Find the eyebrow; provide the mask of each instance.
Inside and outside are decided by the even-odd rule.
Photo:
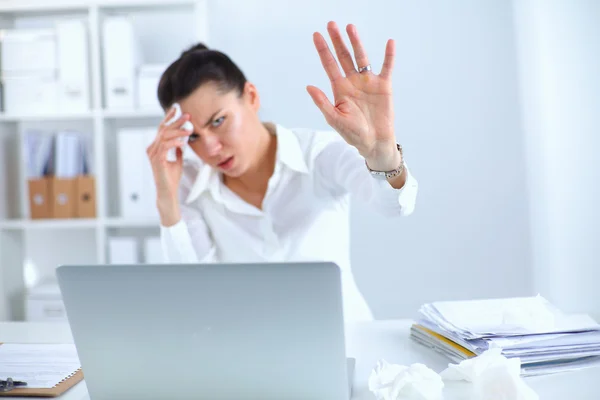
[[[217,115],[218,114],[222,112],[222,109],[220,109],[220,110],[216,112],[210,117],[208,121],[204,126],[204,127],[208,127],[206,126],[210,125]]]

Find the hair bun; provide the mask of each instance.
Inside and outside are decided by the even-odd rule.
[[[193,52],[208,50],[210,49],[203,43],[199,42],[186,50],[183,52],[182,52],[181,56],[184,56],[189,54]]]

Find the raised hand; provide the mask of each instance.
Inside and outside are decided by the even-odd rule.
[[[354,58],[345,44],[335,22],[329,22],[327,29],[339,61],[339,66],[323,36],[318,32],[313,35],[314,44],[331,83],[334,99],[333,104],[319,88],[312,86],[307,87],[308,92],[330,126],[336,130],[349,144],[357,148],[372,169],[395,169],[399,164],[399,155],[397,151],[394,130],[394,117],[392,91],[392,72],[394,64],[394,40],[387,40],[384,63],[379,74],[375,74],[371,69],[368,57],[354,25],[348,25],[346,30],[354,52]]]

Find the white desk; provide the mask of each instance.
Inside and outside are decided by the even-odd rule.
[[[365,324],[354,325],[348,328],[347,352],[349,356],[357,357],[357,362],[354,400],[375,399],[366,385],[370,371],[379,359],[384,358],[389,362],[407,365],[417,362],[423,363],[437,372],[441,371],[449,364],[445,358],[409,340],[410,321],[381,321]],[[600,396],[600,367],[573,372],[540,377],[527,378],[527,381],[539,395],[541,400],[567,399],[588,400],[597,400]],[[73,342],[69,326],[60,324],[18,323],[0,323],[0,342],[62,343]],[[464,383],[454,383],[445,385],[444,400],[469,400],[468,390],[471,385]],[[84,381],[66,393],[60,400],[89,400]]]

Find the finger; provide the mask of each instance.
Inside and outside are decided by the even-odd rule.
[[[391,79],[395,60],[395,43],[393,39],[389,39],[386,46],[385,56],[380,76],[385,79]]]
[[[323,66],[331,82],[333,82],[338,79],[342,77],[339,67],[328,46],[324,38],[321,34],[317,32],[313,36],[313,40]]]
[[[156,140],[160,140],[163,138],[167,137],[169,138],[184,134],[185,131],[189,136],[193,130],[193,124],[189,121],[190,117],[188,114],[184,114],[184,115],[172,124],[164,126],[158,131]],[[188,129],[182,129],[185,125]]]
[[[354,25],[350,24],[347,27],[347,32],[349,36],[352,45],[357,66],[359,68],[365,67],[369,65],[369,61],[366,52],[362,43],[359,37],[357,29]]]
[[[156,145],[156,141],[154,141],[147,147],[146,152],[147,156],[151,159],[155,151]]]
[[[328,24],[327,28],[336,53],[339,61],[346,76],[357,72],[354,63],[352,56],[341,35],[338,27],[336,23],[332,21]]]
[[[186,144],[186,142],[176,138],[177,139],[172,139],[167,141],[163,141],[159,146],[159,150],[156,155],[157,155],[160,160],[162,160],[166,159],[167,153],[170,149],[177,148],[183,148]]]
[[[313,100],[315,104],[320,110],[323,114],[327,122],[331,124],[335,120],[336,114],[335,108],[324,93],[316,87],[312,86],[307,86],[307,90],[309,94]]]
[[[167,122],[175,115],[175,108],[173,107],[171,107],[169,111],[167,113],[164,118],[161,122],[159,126],[161,127],[166,126]]]
[[[160,139],[165,141],[176,138],[181,138],[188,137],[193,133],[188,130],[172,127],[174,128],[168,128],[163,130],[163,133]]]

